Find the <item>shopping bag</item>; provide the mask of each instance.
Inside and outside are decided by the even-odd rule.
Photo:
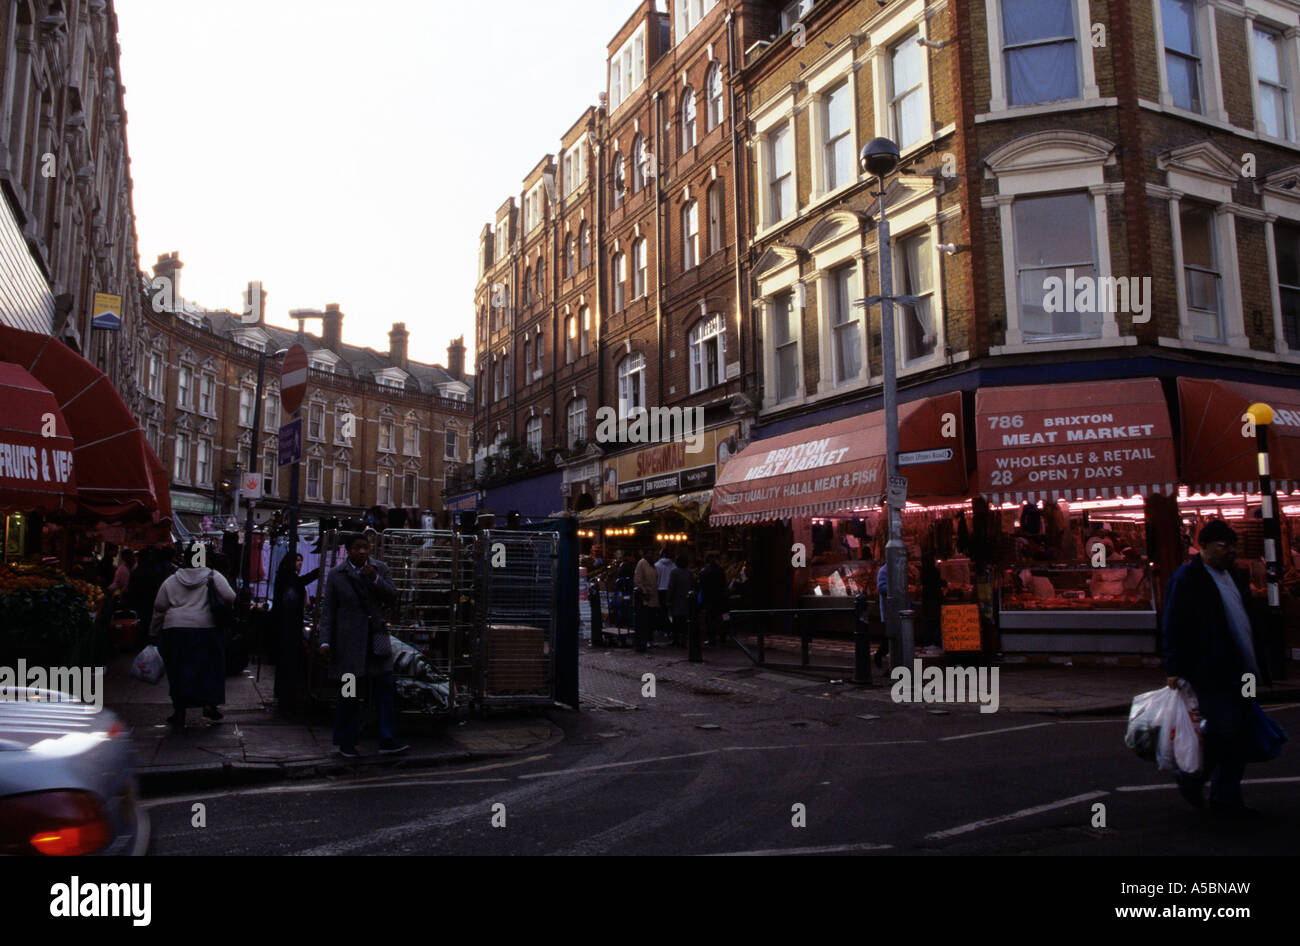
[[[1165,686],[1159,689],[1142,693],[1134,697],[1131,705],[1128,724],[1125,735],[1125,745],[1146,761],[1155,761],[1160,734],[1160,717],[1162,712],[1176,697],[1176,692]]]
[[[1262,709],[1256,700],[1252,699],[1250,712],[1251,716],[1248,723],[1249,739],[1245,754],[1245,761],[1255,763],[1274,760],[1279,755],[1283,744],[1289,740],[1286,732],[1270,717]]]
[[[132,664],[131,671],[132,676],[150,683],[156,684],[163,676],[165,671],[163,660],[156,646],[151,644],[143,649],[135,658]]]
[[[1166,688],[1172,696],[1160,703],[1156,720],[1160,732],[1157,742],[1156,761],[1158,770],[1166,772],[1178,771],[1195,775],[1201,768],[1200,728],[1192,717],[1192,711],[1197,710],[1197,702],[1189,684],[1184,680],[1177,689]]]

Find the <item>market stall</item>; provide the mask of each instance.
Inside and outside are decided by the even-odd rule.
[[[1175,497],[1177,474],[1172,430],[1162,387],[1155,378],[1069,384],[981,389],[976,396],[977,490],[997,513],[990,517],[990,542],[993,547],[1000,649],[1006,651],[1153,653],[1157,649],[1155,584],[1158,579],[1140,524],[1118,538],[1090,514],[1120,507],[1123,500],[1140,513],[1149,497]],[[1165,578],[1181,562],[1161,562]]]

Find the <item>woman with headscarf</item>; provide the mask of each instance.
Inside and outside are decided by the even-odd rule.
[[[275,619],[279,645],[279,656],[276,669],[275,694],[281,708],[294,708],[300,701],[305,656],[303,630],[307,586],[315,581],[320,572],[318,567],[304,576],[299,574],[303,564],[303,556],[299,553],[285,556],[278,567],[274,581],[272,617]]]

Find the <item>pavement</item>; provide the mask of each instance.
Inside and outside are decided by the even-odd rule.
[[[203,718],[198,708],[188,710],[186,731],[177,732],[165,720],[172,713],[166,678],[153,685],[130,676],[131,655],[122,655],[106,666],[104,703],[129,727],[135,750],[136,766],[143,794],[283,779],[304,779],[374,770],[410,769],[522,754],[551,745],[564,738],[561,729],[536,712],[452,722],[399,713],[398,736],[412,748],[402,755],[379,755],[377,736],[363,730],[360,759],[348,760],[336,755],[332,744],[333,714],[326,706],[287,719],[274,711],[274,666],[252,667],[226,680],[226,702],[220,707],[225,717],[216,723]]]
[[[178,733],[164,721],[171,711],[166,678],[153,685],[130,677],[131,657],[123,654],[105,668],[105,704],[129,726],[144,794],[272,780],[317,778],[366,771],[417,768],[521,755],[545,749],[565,739],[560,727],[536,711],[453,722],[402,714],[398,733],[412,748],[400,756],[379,755],[375,736],[360,741],[361,759],[345,760],[333,753],[331,711],[325,707],[288,719],[276,713],[274,702],[274,666],[253,667],[227,679],[223,720],[213,723],[191,708],[186,730]],[[656,684],[698,701],[702,709],[720,697],[741,703],[790,703],[796,694],[842,697],[862,702],[865,713],[875,704],[893,704],[889,671],[873,668],[873,685],[853,686],[850,667],[800,671],[798,639],[768,638],[767,657],[775,666],[759,667],[737,646],[704,648],[704,663],[689,663],[684,649],[658,645],[639,655],[632,647],[580,648],[580,709],[635,710],[642,703],[646,672],[654,674]],[[1161,687],[1165,679],[1160,667],[1026,662],[999,665],[1000,712],[1071,716],[1127,713],[1134,694]],[[1300,699],[1300,683],[1294,680],[1260,688],[1260,703],[1273,704]],[[945,713],[979,712],[973,703],[916,708],[918,712]],[[839,643],[813,648],[813,658],[833,656]]]

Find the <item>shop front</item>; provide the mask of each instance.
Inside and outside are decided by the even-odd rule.
[[[1167,403],[1157,378],[979,389],[976,396],[977,493],[989,504],[988,537],[993,568],[1000,652],[1152,654],[1158,649],[1157,624],[1158,588],[1182,559],[1174,554],[1152,555],[1148,538],[1164,524],[1175,523],[1173,501],[1177,494],[1176,454]]]
[[[818,633],[850,634],[854,627],[848,611],[856,595],[865,594],[869,602],[868,615],[875,627],[879,616],[876,576],[882,561],[889,526],[879,502],[886,491],[886,440],[883,410],[757,440],[733,459],[715,486],[709,520],[713,526],[755,530],[750,552],[756,586],[751,606],[805,611],[826,609],[840,613],[819,622]],[[927,629],[918,639],[936,641],[940,606],[974,601],[975,589],[961,517],[968,490],[962,395],[956,392],[910,402],[899,407],[900,473],[907,478],[908,503],[903,514],[904,539],[910,547],[910,597],[920,606],[925,591],[933,591]],[[925,580],[942,565],[953,578],[945,584]]]

